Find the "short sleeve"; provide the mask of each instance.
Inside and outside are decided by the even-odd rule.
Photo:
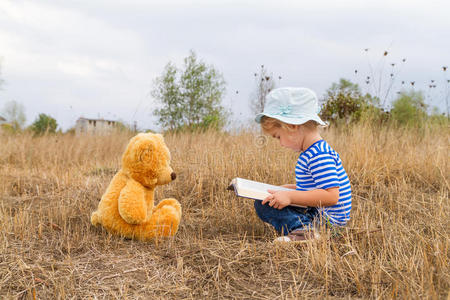
[[[309,160],[308,168],[315,183],[317,188],[323,189],[327,189],[340,186],[339,181],[336,162],[333,156],[329,153],[318,153]]]

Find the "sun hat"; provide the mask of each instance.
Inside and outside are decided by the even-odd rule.
[[[320,112],[320,108],[318,104],[318,99],[315,93],[311,89],[300,87],[283,87],[272,90],[266,97],[266,101],[264,111],[256,115],[255,122],[260,123],[263,116],[271,117],[288,124],[297,125],[303,124],[310,120],[315,121],[321,125],[326,126],[328,124],[321,120],[318,114]]]

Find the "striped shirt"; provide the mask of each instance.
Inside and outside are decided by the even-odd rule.
[[[319,140],[312,145],[306,150],[300,154],[295,168],[296,184],[296,190],[305,191],[316,189],[327,189],[335,187],[339,187],[339,199],[336,205],[318,208],[322,215],[333,225],[345,225],[350,218],[351,202],[351,188],[349,180],[338,153],[332,149],[328,143],[323,140]]]

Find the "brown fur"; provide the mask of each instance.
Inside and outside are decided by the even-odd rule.
[[[97,210],[92,213],[90,222],[94,225],[101,225],[109,232],[130,238],[146,241],[156,237],[173,236],[177,232],[181,216],[181,207],[177,199],[163,199],[158,205],[154,207],[154,190],[156,186],[166,184],[172,181],[173,170],[170,166],[170,153],[161,134],[141,133],[131,139],[122,158],[122,167],[114,177],[101,199]]]

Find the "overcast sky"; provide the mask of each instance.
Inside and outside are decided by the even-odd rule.
[[[249,120],[252,116],[248,104],[255,89],[254,73],[259,71],[262,64],[277,77],[277,86],[304,86],[315,90],[321,98],[331,84],[343,77],[360,84],[365,90],[377,93],[381,78],[380,96],[388,90],[392,72],[394,80],[388,99],[402,88],[411,87],[410,81],[415,81],[414,89],[423,91],[429,104],[445,109],[445,96],[449,94],[448,73],[441,68],[450,65],[450,1],[398,1],[394,0],[362,1],[200,1],[88,0],[40,1],[0,0],[0,39],[1,77],[5,82],[0,93],[0,110],[6,101],[14,100],[25,105],[28,125],[42,112],[55,117],[63,129],[71,128],[78,117],[118,119],[131,123],[135,120],[139,128],[157,128],[152,112],[156,104],[150,95],[153,80],[160,75],[168,61],[180,66],[191,49],[205,62],[214,66],[223,74],[227,84],[224,105],[232,110],[236,122]],[[365,84],[366,76],[370,76],[373,83]],[[429,84],[437,84],[436,88],[429,88]]]

